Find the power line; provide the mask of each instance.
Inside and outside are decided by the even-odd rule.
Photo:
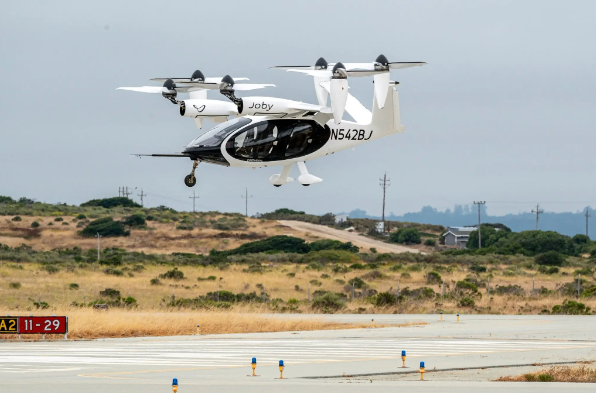
[[[195,196],[195,192],[193,189],[193,196],[191,197],[189,197],[189,199],[193,199],[193,214],[195,211],[195,200],[199,198],[199,196]]]
[[[248,217],[248,199],[253,197],[252,194],[249,198],[248,192],[246,187],[245,192],[245,196],[240,196],[245,199],[245,216]]]
[[[485,205],[486,203],[486,201],[475,201],[472,203],[478,205],[478,247],[480,250],[481,246],[481,205]]]
[[[147,195],[146,193],[143,193],[143,189],[141,189],[141,193],[140,194],[136,194],[140,197],[141,202],[141,206],[144,207],[144,196],[148,196]]]
[[[539,215],[545,212],[539,208],[539,204],[536,205],[536,210],[533,209],[532,212],[536,214],[536,230],[538,230],[539,219]]]
[[[385,173],[383,177],[384,178],[378,179],[383,183],[380,183],[380,185],[383,189],[383,197],[382,216],[383,228],[383,232],[385,232],[385,210],[386,192],[386,188],[390,186],[389,181],[391,180],[387,178],[386,173]]]

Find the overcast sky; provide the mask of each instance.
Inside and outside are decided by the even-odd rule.
[[[406,132],[308,163],[310,172],[324,179],[323,183],[304,188],[296,182],[276,189],[267,181],[277,168],[250,169],[230,168],[204,164],[198,167],[198,210],[244,211],[244,188],[249,187],[249,214],[287,207],[317,213],[348,211],[357,208],[380,215],[382,194],[378,179],[386,171],[392,182],[387,194],[387,211],[402,214],[429,205],[441,208],[486,199],[489,214],[529,211],[537,201],[548,211],[577,211],[590,203],[596,207],[596,100],[595,1],[445,1],[268,1],[38,1],[2,1],[0,7],[0,195],[74,204],[94,198],[117,196],[119,185],[145,190],[147,205],[163,204],[179,209],[192,209],[191,191],[182,182],[191,169],[190,159],[134,158],[129,153],[175,153],[199,134],[192,119],[179,117],[178,108],[159,96],[114,90],[120,86],[143,86],[153,77],[188,77],[198,68],[207,76],[247,76],[255,83],[276,83],[266,94],[317,103],[311,81],[305,76],[267,68],[272,65],[313,64],[321,55],[331,62],[371,62],[382,52],[392,61],[427,61],[428,65],[391,73],[399,85],[402,119]],[[371,79],[350,80],[352,93],[370,109],[373,95]]]

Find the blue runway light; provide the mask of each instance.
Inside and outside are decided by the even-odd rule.
[[[174,378],[172,384],[172,386],[178,386],[178,382],[177,378]]]
[[[257,363],[256,357],[253,357],[252,360],[253,361],[250,363],[255,364]]]
[[[425,364],[424,361],[421,361],[420,364],[420,368],[425,368]]]
[[[279,367],[284,367],[284,362],[285,361],[281,360],[279,362]]]
[[[406,356],[406,351],[404,350],[402,350],[401,356]]]

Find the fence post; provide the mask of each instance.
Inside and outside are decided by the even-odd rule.
[[[445,282],[443,282],[442,285],[442,302],[444,302],[445,292]]]
[[[487,278],[487,296],[489,303],[490,301],[490,278]]]
[[[581,274],[578,274],[578,279],[577,292],[577,296],[579,299],[580,295],[581,279]]]

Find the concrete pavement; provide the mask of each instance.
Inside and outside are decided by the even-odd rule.
[[[329,331],[117,339],[60,342],[6,342],[0,344],[0,391],[22,390],[47,393],[70,392],[170,392],[172,377],[178,378],[180,383],[179,393],[194,391],[225,392],[261,392],[282,390],[290,392],[348,392],[354,391],[389,392],[401,387],[416,392],[436,390],[447,392],[488,391],[515,387],[516,392],[555,391],[557,384],[525,383],[519,384],[488,382],[502,375],[516,375],[534,369],[528,364],[596,360],[596,318],[589,316],[462,316],[459,324],[451,314],[441,323],[436,315],[329,315],[316,318],[361,322],[374,318],[376,323],[427,322],[418,326]],[[595,387],[590,384],[565,384],[564,391],[584,391]],[[426,364],[425,382],[418,382],[419,374],[399,372],[417,370],[422,359]],[[257,378],[248,377],[251,357],[258,357]],[[277,364],[281,358],[285,363],[284,380],[279,380]],[[407,350],[406,370],[401,368],[401,350]],[[307,318],[312,316],[288,315],[279,318]],[[463,370],[441,372],[441,370],[459,368]],[[368,376],[346,377],[361,374]]]

